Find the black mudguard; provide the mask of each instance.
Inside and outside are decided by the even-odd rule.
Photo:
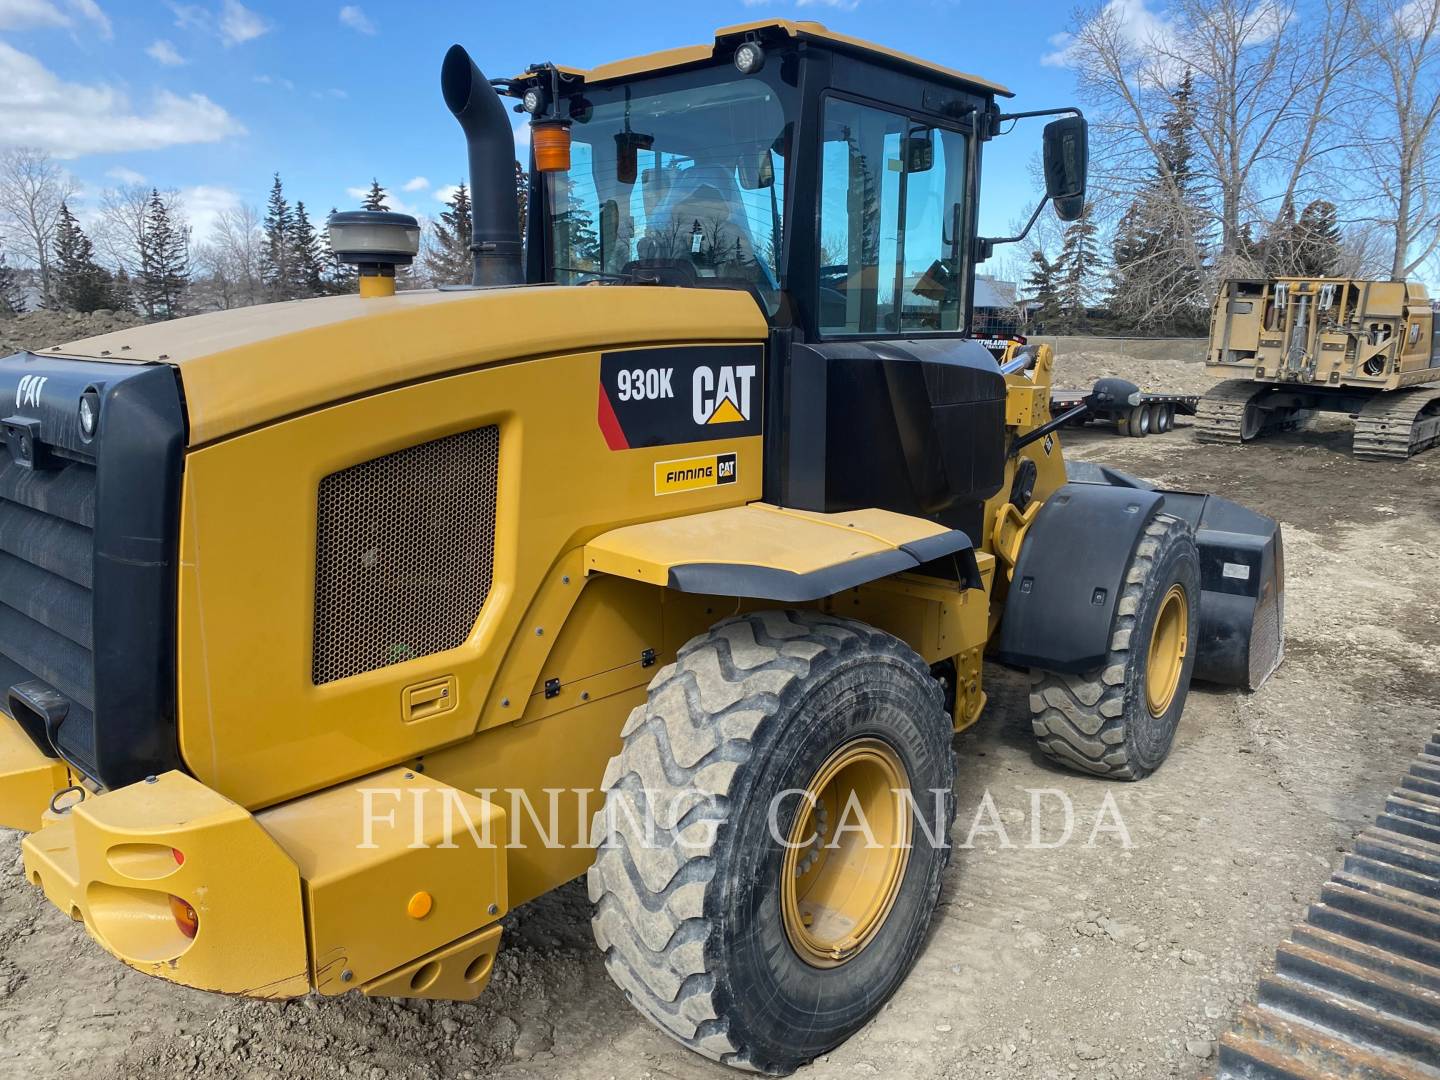
[[[1161,493],[1138,487],[1084,483],[1066,483],[1045,502],[1028,530],[1014,571],[994,657],[1004,664],[1080,674],[1102,665],[1108,652],[1115,614],[1126,571],[1146,526],[1166,501]]]
[[[1009,594],[996,655],[1001,662],[1077,673],[1098,666],[1107,652],[1121,578],[1149,517],[1160,510],[1189,522],[1194,534],[1201,566],[1200,626],[1194,678],[1255,690],[1272,674],[1283,658],[1283,543],[1276,521],[1216,495],[1162,490],[1117,470],[1080,463],[1070,469],[1071,480],[1041,509],[1026,539]]]

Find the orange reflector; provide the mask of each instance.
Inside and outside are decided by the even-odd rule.
[[[546,172],[567,171],[571,165],[571,135],[568,123],[557,121],[532,122],[531,139],[537,171]]]
[[[171,851],[174,859],[177,865],[183,865],[185,861],[185,855],[179,850],[172,847]]]
[[[433,906],[433,897],[428,892],[422,891],[412,895],[407,905],[407,914],[414,919],[421,919],[429,914]]]
[[[168,898],[172,914],[181,933],[188,939],[194,939],[198,931],[198,915],[189,903],[171,894]]]

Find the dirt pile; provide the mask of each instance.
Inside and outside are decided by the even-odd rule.
[[[19,351],[34,351],[48,349],[60,344],[124,329],[142,323],[143,318],[129,313],[101,309],[94,312],[82,313],[59,311],[34,311],[0,321],[0,357]]]
[[[1056,350],[1055,386],[1068,389],[1085,389],[1101,377],[1120,377],[1135,383],[1144,391],[1183,394],[1202,394],[1217,381],[1207,374],[1202,363],[1196,360],[1160,356],[1142,357],[1126,353],[1106,350],[1117,343],[1091,339],[1092,345],[1101,347],[1075,348],[1085,339],[1069,339],[1058,344]]]

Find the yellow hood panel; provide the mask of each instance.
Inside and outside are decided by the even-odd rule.
[[[391,387],[492,364],[575,351],[677,342],[756,341],[764,339],[768,326],[754,299],[739,291],[650,287],[576,286],[530,286],[504,289],[401,292],[392,297],[363,299],[355,294],[224,311],[133,328],[64,345],[49,354],[116,361],[167,362],[180,368],[193,447],[332,403]]]

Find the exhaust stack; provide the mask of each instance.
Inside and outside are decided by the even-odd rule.
[[[500,97],[463,47],[457,44],[449,49],[442,64],[441,87],[445,102],[462,127],[467,140],[472,206],[473,285],[481,287],[524,284],[514,169],[514,141],[508,115]]]

